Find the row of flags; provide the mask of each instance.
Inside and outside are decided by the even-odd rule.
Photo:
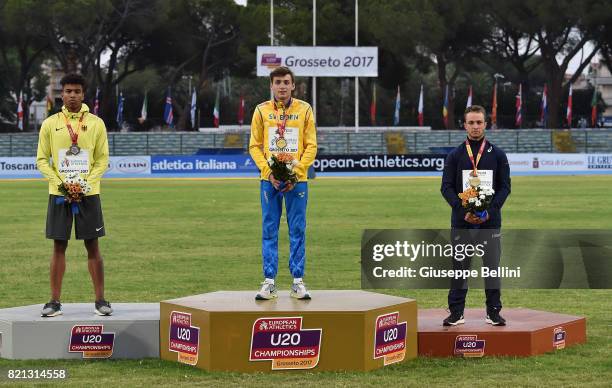
[[[520,128],[523,123],[523,105],[522,84],[519,84],[518,92],[516,96],[515,107],[516,111],[515,116],[515,126]],[[548,119],[547,89],[547,85],[544,85],[540,107],[541,107],[540,120],[545,127]],[[442,115],[445,128],[449,128],[449,88],[446,84],[442,110]],[[493,89],[492,106],[490,118],[492,126],[497,125],[497,81]],[[395,102],[395,108],[393,118],[393,126],[399,125],[401,101],[400,94],[400,87],[398,84]],[[568,126],[571,126],[572,120],[572,109],[573,105],[572,96],[573,88],[570,83],[565,120]],[[419,126],[423,126],[424,122],[423,107],[423,86],[421,83],[418,105],[417,118]],[[594,89],[591,105],[591,124],[594,128],[597,123],[597,91]],[[370,119],[372,125],[376,125],[376,84],[373,85],[372,99],[370,107]],[[466,105],[466,109],[473,105],[473,90],[471,84],[468,89],[468,93]]]
[[[164,122],[170,127],[174,127],[174,118],[172,102],[171,89],[168,88],[165,99],[163,118]],[[523,107],[522,84],[519,84],[515,105],[516,110],[515,117],[515,126],[520,128],[523,122]],[[540,121],[545,127],[548,119],[547,85],[544,86],[541,103]],[[445,128],[449,128],[449,88],[446,84],[444,95],[442,114]],[[192,128],[196,128],[197,95],[194,87],[192,94],[190,108],[190,119]],[[220,89],[218,86],[213,111],[213,122],[215,127],[219,127],[220,117]],[[401,103],[400,88],[398,84],[395,102],[395,108],[393,118],[393,126],[399,125]],[[118,100],[116,122],[120,127],[124,121],[124,106],[125,100],[121,91]],[[491,123],[494,127],[497,122],[497,81],[493,89],[491,117]],[[424,125],[423,103],[423,85],[421,84],[418,103],[417,119],[419,127]],[[573,88],[570,83],[565,121],[570,127],[572,120],[572,98]],[[17,110],[17,127],[23,131],[23,95],[20,91]],[[591,105],[591,123],[594,128],[597,122],[597,91],[594,90]],[[372,101],[370,107],[370,117],[372,125],[376,125],[376,86],[374,83]],[[238,109],[238,123],[243,126],[245,110],[245,100],[241,94]],[[143,121],[147,119],[148,111],[148,93],[145,91],[140,117]],[[100,91],[97,87],[93,107],[93,113],[99,116],[100,100]],[[472,106],[473,96],[472,86],[469,86],[466,107]],[[52,112],[53,105],[51,98],[47,95],[46,104],[48,115]]]
[[[165,99],[163,117],[163,122],[172,128],[174,125],[173,101],[170,87],[168,90]],[[192,128],[196,128],[197,108],[197,95],[195,87],[192,92],[190,107],[190,120]],[[217,88],[215,103],[213,111],[213,119],[214,127],[219,127],[220,113],[220,88]],[[121,92],[118,103],[117,116],[116,121],[120,126],[123,122],[124,99]],[[238,121],[241,126],[244,122],[244,115],[245,101],[242,95],[240,99],[238,114]],[[140,118],[143,121],[147,119],[148,111],[148,97],[146,91],[145,93]]]

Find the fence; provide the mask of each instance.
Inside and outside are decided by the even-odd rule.
[[[430,153],[440,152],[440,148],[455,147],[465,139],[465,131],[438,131],[391,128],[371,129],[363,129],[357,132],[347,128],[319,128],[318,135],[319,154],[389,154]],[[250,136],[246,129],[240,132],[233,131],[195,132],[144,132],[116,133],[112,132],[108,133],[110,153],[114,156],[133,155],[188,155],[196,153],[201,148],[242,148],[246,151]],[[612,129],[583,129],[561,130],[537,129],[507,130],[487,130],[487,136],[489,140],[509,153],[555,152],[582,153],[605,153],[612,152]],[[0,157],[36,156],[38,137],[37,133],[0,134]]]

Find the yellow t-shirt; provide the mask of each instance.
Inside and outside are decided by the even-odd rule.
[[[262,180],[267,180],[271,171],[267,162],[271,155],[283,152],[289,153],[299,162],[294,168],[299,181],[307,181],[307,171],[309,167],[315,160],[317,149],[316,129],[311,106],[306,102],[292,97],[289,106],[283,111],[282,106],[272,100],[259,104],[255,109],[252,120],[249,147],[250,154],[260,171]],[[285,116],[287,117],[283,143],[279,141],[278,124],[284,121]]]
[[[61,111],[44,120],[40,129],[36,163],[39,170],[49,181],[49,194],[61,195],[57,188],[70,171],[78,171],[80,176],[90,184],[91,190],[87,195],[100,194],[100,179],[108,167],[109,159],[109,151],[106,127],[102,119],[90,113],[87,105],[82,104],[80,111],[76,113],[70,113],[64,105]],[[72,144],[71,136],[66,124],[67,119],[73,131],[78,133],[77,143],[81,150],[77,156],[65,155]],[[80,129],[78,123],[84,114],[83,120]]]

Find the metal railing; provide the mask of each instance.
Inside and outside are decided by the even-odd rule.
[[[317,135],[320,154],[362,154],[375,153],[379,154],[398,153],[437,153],[442,148],[455,147],[465,139],[465,131],[435,131],[394,128],[382,129],[361,129],[357,132],[352,129],[340,128],[319,128]],[[187,155],[196,153],[199,149],[242,148],[247,152],[249,137],[248,128],[241,131],[189,132],[140,132],[120,133],[110,132],[108,136],[110,153],[115,156],[130,155]],[[517,130],[507,129],[505,130],[487,130],[487,138],[507,152],[512,153],[558,152],[595,153],[612,153],[612,129],[583,129],[561,130],[539,129]],[[0,134],[0,157],[36,156],[38,137],[37,133]]]

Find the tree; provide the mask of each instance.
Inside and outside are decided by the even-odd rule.
[[[10,121],[16,122],[17,103],[20,95],[23,96],[24,129],[29,128],[29,107],[33,100],[39,100],[45,95],[44,86],[47,79],[43,74],[41,66],[48,53],[49,44],[42,37],[42,33],[47,5],[32,1],[0,0],[0,87],[4,93],[0,92],[0,116],[6,117]]]
[[[51,46],[54,54],[65,72],[74,72],[78,70],[87,80],[90,87],[87,91],[88,100],[93,100],[96,85],[101,88],[101,113],[108,123],[114,121],[113,88],[131,74],[144,69],[148,62],[142,59],[142,52],[151,44],[150,33],[157,26],[164,23],[170,4],[161,0],[82,0],[77,7],[73,1],[59,0],[52,4],[45,30],[47,40]]]
[[[427,59],[435,64],[440,93],[440,103],[438,112],[442,112],[442,104],[446,87],[449,86],[449,115],[448,120],[450,128],[454,128],[454,100],[452,91],[459,75],[474,68],[475,59],[473,53],[482,47],[483,37],[488,36],[489,26],[478,20],[484,20],[484,2],[479,0],[446,1],[442,0],[394,0],[378,4],[371,3],[367,9],[370,21],[370,28],[372,32],[387,49],[395,51],[403,50],[407,53]]]
[[[523,10],[515,1],[507,0],[501,0],[488,5],[486,19],[493,27],[490,34],[484,38],[484,54],[479,58],[492,69],[491,74],[496,73],[504,74],[508,79],[508,72],[499,71],[509,63],[513,66],[517,74],[512,81],[523,86],[523,95],[529,94],[530,86],[529,74],[542,64],[542,57],[538,55],[539,49],[535,31],[525,31],[519,28],[521,20],[524,16]]]
[[[575,82],[602,45],[594,40],[597,35],[598,23],[597,17],[594,13],[598,7],[599,0],[587,0],[579,2],[568,0],[531,0],[514,4],[517,17],[513,18],[513,23],[517,29],[534,38],[538,45],[542,60],[547,76],[549,116],[548,125],[552,128],[558,127],[560,123],[562,99],[571,83]],[[578,68],[566,82],[565,77],[570,61],[581,54]],[[585,56],[583,50],[588,42],[594,42],[594,47],[591,53]]]
[[[152,43],[145,54],[152,64],[165,74],[167,85],[175,89],[183,76],[192,76],[193,84],[198,95],[198,101],[202,101],[201,97],[212,90],[213,81],[223,78],[228,71],[239,71],[241,63],[238,59],[239,38],[243,24],[250,24],[243,16],[244,9],[232,2],[221,2],[210,0],[181,0],[174,3],[168,14],[168,18],[165,24],[157,26],[152,35]],[[182,129],[188,128],[187,123],[191,92],[181,93],[180,99],[172,99],[177,117],[177,128]]]

